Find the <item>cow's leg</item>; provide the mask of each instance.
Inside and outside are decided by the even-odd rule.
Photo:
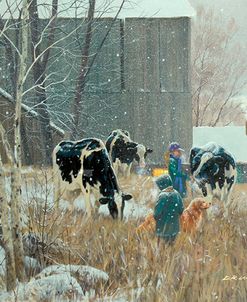
[[[225,176],[226,174],[225,183],[225,194],[224,198],[225,206],[225,217],[228,217],[229,215],[229,210],[231,202],[231,199],[233,188],[235,184],[237,176],[237,172],[236,169],[235,169],[230,166],[230,169],[228,170],[225,169]]]
[[[83,194],[85,197],[85,205],[86,215],[90,218],[92,215],[92,210],[90,198],[90,192],[91,194],[90,189],[88,185],[85,190],[83,186],[83,190],[84,194]]]
[[[121,173],[123,177],[126,177],[126,164],[121,164],[120,167]]]
[[[127,165],[126,177],[128,177],[129,179],[130,176],[132,164],[128,164],[130,165]]]
[[[210,184],[206,183],[208,184],[205,184],[205,189],[206,195],[204,194],[203,193],[205,201],[212,204],[212,206],[208,208],[207,213],[207,215],[208,219],[212,219],[213,218],[215,214],[214,215],[216,205],[213,205],[213,198],[215,193]]]
[[[113,163],[113,168],[116,175],[118,176],[119,171],[118,167],[119,169],[118,163],[116,162]]]
[[[225,182],[221,190],[221,198],[220,198],[223,204],[224,210],[223,216],[226,218],[227,216],[228,218],[228,199],[227,184],[226,179]]]
[[[54,206],[55,206],[57,210],[59,206],[59,200],[61,197],[61,183],[60,176],[58,171],[53,171],[53,194],[54,194],[53,198],[54,202]]]
[[[128,177],[129,177],[128,168],[129,167],[128,164],[124,164],[126,163],[122,164],[121,163],[121,167],[122,173],[125,178]]]
[[[229,217],[229,210],[231,203],[231,199],[233,186],[230,186],[232,187],[226,189],[226,193],[224,197],[224,216],[225,218]]]
[[[60,191],[58,187],[58,184],[54,182],[54,205],[56,208],[57,210],[59,207],[59,201],[60,195],[61,197]]]
[[[95,202],[93,208],[93,214],[96,215],[96,214],[99,215],[100,201],[99,203],[100,195],[99,188],[98,190],[94,190],[93,194],[95,199]]]

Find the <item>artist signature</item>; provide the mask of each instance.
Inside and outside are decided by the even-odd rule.
[[[246,275],[241,276],[233,275],[231,276],[227,275],[221,280],[224,281],[247,281],[247,275],[245,276]]]

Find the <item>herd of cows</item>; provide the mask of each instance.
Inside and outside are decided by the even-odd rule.
[[[54,148],[53,155],[54,185],[54,200],[57,205],[61,197],[70,200],[77,197],[81,192],[84,196],[87,215],[91,216],[93,210],[90,200],[90,195],[93,194],[98,202],[94,206],[96,207],[106,203],[112,218],[123,217],[125,201],[132,199],[132,195],[121,191],[118,179],[118,175],[122,173],[124,177],[129,177],[132,164],[136,161],[143,169],[146,165],[145,161],[146,157],[152,150],[139,143],[133,142],[128,131],[118,129],[111,132],[104,144],[102,140],[95,138],[89,138],[74,142],[70,141],[63,141]],[[236,181],[236,163],[232,155],[223,148],[215,143],[209,143],[202,147],[191,148],[189,161],[190,159],[191,178],[201,194],[205,197],[216,197],[221,200],[227,206],[230,199],[230,194]]]

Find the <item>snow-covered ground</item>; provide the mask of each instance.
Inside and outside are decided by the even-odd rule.
[[[53,201],[53,185],[52,181],[47,182],[46,184],[35,176],[35,172],[31,168],[23,171],[22,195],[22,199],[24,207],[34,202],[38,205],[43,206],[46,204],[46,208],[51,208],[54,206]],[[145,217],[151,210],[149,205],[147,205],[147,200],[154,200],[158,193],[158,191],[154,183],[150,190],[143,195],[143,192],[147,179],[142,182],[135,184],[133,180],[127,188],[123,188],[125,192],[140,191],[138,196],[134,196],[131,200],[125,202],[124,217],[125,220],[132,219],[137,219]],[[81,195],[72,202],[67,200],[61,199],[59,204],[60,208],[64,210],[68,210],[73,209],[77,211],[85,211],[85,204],[84,197]],[[99,214],[105,216],[110,216],[109,211],[107,205],[101,205],[99,208]],[[10,177],[6,177],[6,191],[9,197],[12,189],[10,187],[11,183]],[[91,195],[91,203],[94,207],[95,199],[93,195]],[[27,175],[33,174],[33,177],[25,177],[25,173]],[[27,222],[27,217],[22,220]],[[150,186],[150,179],[149,184]]]
[[[16,294],[18,295],[18,301],[82,301],[81,299],[93,297],[95,296],[95,291],[98,282],[106,283],[109,279],[108,274],[100,270],[93,267],[80,265],[52,265],[47,267],[38,274],[27,283],[21,283],[17,285],[16,293],[11,292],[9,293],[5,291],[5,277],[6,271],[5,254],[4,250],[0,246],[0,259],[1,263],[0,268],[0,278],[1,282],[0,301],[16,301]],[[26,256],[25,259],[25,268],[27,272],[30,269],[39,269],[40,267],[37,260]],[[29,300],[31,296],[33,298]]]

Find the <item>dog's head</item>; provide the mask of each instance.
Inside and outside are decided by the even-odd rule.
[[[212,204],[207,202],[202,198],[198,198],[194,199],[191,203],[191,207],[196,210],[201,210],[208,209],[211,205]]]

